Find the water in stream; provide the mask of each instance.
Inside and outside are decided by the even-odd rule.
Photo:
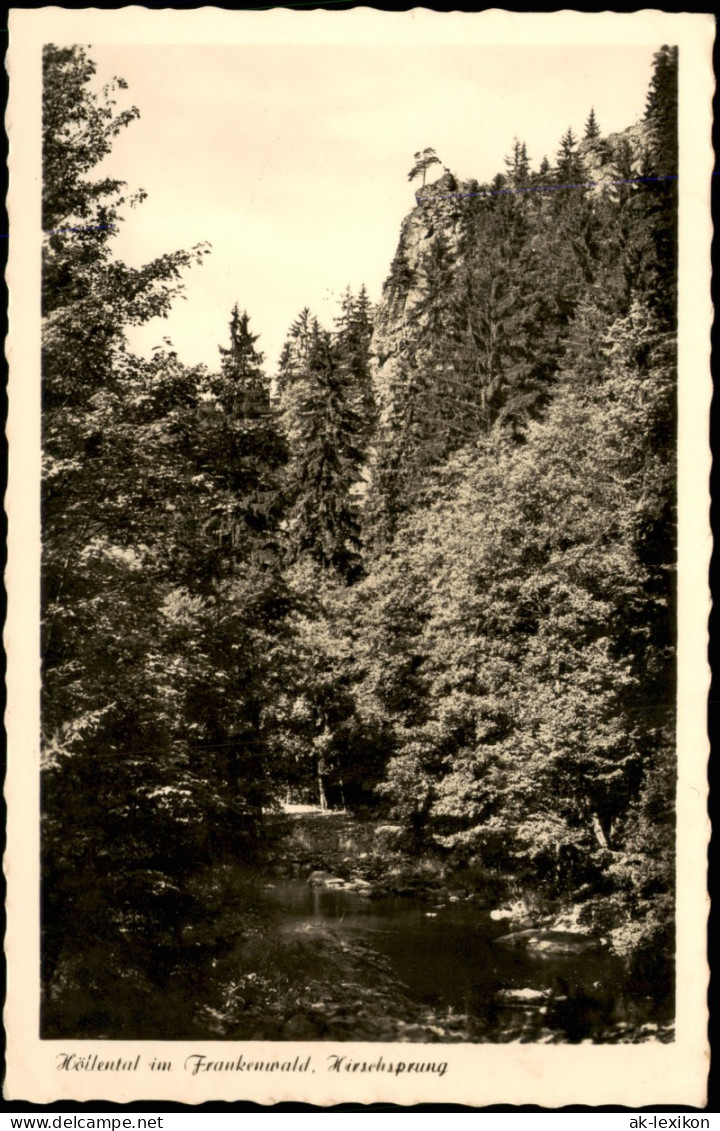
[[[542,954],[496,941],[508,932],[507,924],[496,922],[474,902],[461,899],[435,904],[402,897],[371,899],[352,891],[310,886],[300,879],[278,879],[263,886],[263,904],[277,919],[279,933],[298,940],[325,939],[352,946],[358,944],[379,955],[409,999],[426,1011],[426,1018],[465,1017],[476,1035],[486,1040],[617,1040],[627,1023],[627,1004],[622,997],[620,964],[604,951],[579,955]]]

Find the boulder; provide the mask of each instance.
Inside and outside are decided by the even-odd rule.
[[[541,938],[530,943],[529,950],[538,954],[557,955],[580,955],[597,951],[601,945],[598,939],[580,936],[579,937],[563,939]]]
[[[504,1004],[541,1004],[550,1000],[551,994],[550,990],[538,990],[529,988],[511,989],[505,989],[498,991],[497,996],[498,1001]]]
[[[313,886],[321,886],[326,884],[328,880],[333,879],[332,873],[324,870],[314,870],[308,878],[308,885]]]
[[[525,948],[530,953],[541,955],[564,955],[583,954],[597,951],[603,944],[596,938],[575,932],[535,929],[514,931],[495,940],[499,945]]]
[[[532,919],[524,902],[520,900],[508,907],[504,907],[490,911],[490,918],[494,921],[506,921],[513,924],[516,929],[521,928],[531,928],[534,924]]]
[[[354,878],[344,883],[345,890],[359,893],[366,894],[372,890],[372,886],[367,880]]]
[[[381,840],[393,841],[400,837],[403,833],[403,827],[399,825],[384,824],[376,826],[374,833],[375,838]]]

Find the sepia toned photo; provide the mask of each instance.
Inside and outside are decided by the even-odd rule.
[[[19,1098],[425,1100],[454,1095],[463,1102],[566,1102],[567,1065],[582,1064],[574,1102],[633,1102],[599,1066],[636,1061],[637,1102],[703,1102],[704,890],[706,515],[695,521],[686,486],[706,491],[705,432],[682,440],[708,414],[709,204],[696,205],[683,230],[699,233],[694,261],[678,236],[683,204],[683,112],[702,120],[695,176],[708,180],[712,26],[706,18],[637,13],[632,19],[564,13],[588,29],[563,39],[563,17],[413,13],[214,13],[231,34],[193,38],[203,13],[52,11],[42,32],[39,12],[13,13],[37,73],[10,71],[11,89],[31,80],[40,230],[31,237],[37,263],[11,264],[11,453],[22,403],[30,538],[11,490],[9,597],[26,635],[16,677],[38,693],[15,719],[10,646],[9,747],[22,731],[38,758],[9,776],[10,848],[33,883],[10,889],[9,1079]],[[22,970],[35,980],[35,1015],[12,1027]],[[46,1066],[29,1076],[12,1049],[21,1029]],[[493,1063],[523,1083],[500,1090],[467,1066]],[[19,343],[35,342],[34,384],[18,373]],[[550,1101],[536,1077],[547,1064]]]

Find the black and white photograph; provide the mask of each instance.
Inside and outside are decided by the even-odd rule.
[[[459,1046],[510,1060],[518,1046],[534,1055],[655,1052],[669,1065],[680,1035],[704,1049],[704,1018],[679,1023],[678,1009],[704,993],[703,905],[696,906],[694,990],[680,989],[679,803],[694,789],[695,845],[704,846],[704,592],[695,592],[690,628],[701,624],[692,729],[682,732],[682,646],[682,582],[706,575],[707,545],[683,578],[683,389],[708,409],[708,218],[699,204],[699,301],[683,307],[681,129],[683,67],[712,45],[708,18],[656,16],[659,32],[604,43],[602,15],[583,39],[539,38],[516,37],[434,36],[447,14],[365,12],[375,37],[325,35],[357,12],[286,13],[267,13],[270,36],[232,36],[123,36],[125,9],[83,23],[55,8],[53,35],[32,24],[37,65],[38,220],[36,389],[28,445],[37,455],[37,575],[37,624],[23,646],[37,657],[38,706],[24,723],[38,757],[28,795],[37,807],[37,1011],[27,1024],[53,1065],[48,1098],[86,1083],[112,1099],[97,1071],[111,1046],[123,1088],[150,1044],[170,1068],[156,1086],[248,1087],[237,1063],[290,1099],[321,1072],[325,1089],[361,1081],[385,1099],[392,1086],[441,1090]],[[683,309],[700,314],[699,361],[683,369]],[[182,30],[184,13],[144,13]],[[11,306],[11,464],[15,367]],[[694,437],[703,481],[705,433]]]

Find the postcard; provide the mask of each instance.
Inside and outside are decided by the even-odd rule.
[[[585,13],[162,10],[16,9],[10,13],[10,220],[8,669],[6,1098],[13,1100],[372,1103],[703,1105],[708,1069],[706,920],[709,477],[712,15]]]

